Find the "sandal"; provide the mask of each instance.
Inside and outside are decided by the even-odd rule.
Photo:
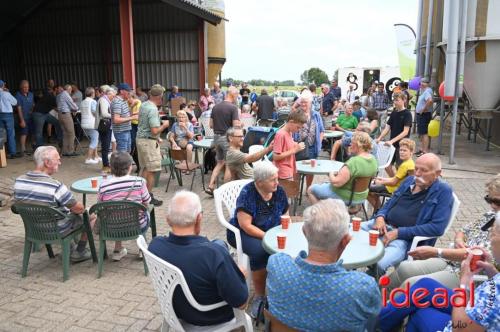
[[[214,194],[213,189],[208,187],[209,188],[205,189],[205,192],[210,195],[213,196],[214,196]]]

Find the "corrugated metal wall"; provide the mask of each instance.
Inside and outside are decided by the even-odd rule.
[[[29,79],[34,90],[43,88],[48,78],[53,78],[59,83],[75,81],[82,87],[99,85],[105,83],[118,82],[122,81],[121,48],[119,29],[118,1],[87,0],[89,1],[54,0],[50,1],[13,32],[10,37],[0,43],[0,77],[10,83],[10,87],[17,88],[17,83],[22,79]],[[137,84],[146,88],[158,82],[165,86],[178,85],[188,99],[198,99],[198,32],[199,18],[170,6],[158,0],[135,0],[133,4],[135,44],[136,78]]]

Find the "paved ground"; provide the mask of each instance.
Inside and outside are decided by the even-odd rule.
[[[9,209],[2,209],[0,216],[0,331],[88,331],[92,330],[113,331],[159,330],[162,319],[149,279],[144,275],[142,262],[138,258],[135,243],[131,241],[125,244],[129,251],[129,255],[119,262],[105,261],[103,278],[96,279],[97,266],[90,261],[70,266],[70,278],[66,283],[62,283],[62,267],[60,258],[49,260],[45,251],[32,254],[27,277],[22,280],[20,276],[24,238],[24,229],[18,216],[13,216]],[[484,194],[484,182],[491,174],[500,172],[499,149],[486,153],[481,152],[483,145],[467,143],[463,138],[459,138],[458,144],[457,161],[458,165],[451,166],[446,164],[447,157],[443,158],[445,170],[443,175],[454,189],[462,203],[456,220],[451,231],[442,238],[441,242],[444,246],[451,241],[455,230],[466,222],[475,219],[488,209],[482,198]],[[63,164],[57,177],[68,185],[77,178],[84,178],[100,174],[97,166],[83,164],[83,157],[72,159],[63,158]],[[202,233],[210,238],[224,238],[225,232],[215,219],[213,200],[202,193],[204,220]],[[9,161],[9,166],[0,170],[0,177],[14,178],[32,168],[31,162],[28,159]],[[164,193],[167,177],[163,172],[159,187],[153,191],[158,198],[168,200],[177,188],[177,184],[171,184],[170,193]],[[157,211],[158,234],[165,234],[169,231],[164,220],[166,203]],[[201,193],[201,183],[198,177],[194,191]],[[95,203],[95,197],[89,196],[88,205]],[[55,252],[59,253],[59,248],[55,248]]]

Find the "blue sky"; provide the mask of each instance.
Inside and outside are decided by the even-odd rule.
[[[331,77],[334,71],[340,67],[356,66],[360,67],[398,65],[395,34],[393,24],[398,23],[406,23],[415,29],[418,13],[418,0],[384,0],[371,1],[365,0],[249,0],[225,0],[226,26],[226,63],[223,68],[222,77],[247,80],[255,78],[271,80],[281,80],[292,79],[299,82],[301,72],[312,67],[319,67]]]

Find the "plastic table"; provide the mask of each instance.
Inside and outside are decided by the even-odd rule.
[[[99,186],[104,180],[102,176],[97,176],[78,180],[72,183],[71,190],[78,193],[82,193],[82,199],[84,207],[86,207],[86,194],[97,194],[98,192]],[[148,211],[150,215],[150,225],[152,232],[152,237],[155,237],[157,234],[155,218],[155,212],[154,205],[150,204],[148,206]],[[93,179],[98,179],[97,188],[92,188],[91,181]],[[108,178],[113,176],[109,175],[108,174]]]
[[[343,260],[343,267],[347,269],[355,269],[372,265],[378,262],[384,256],[384,246],[381,240],[379,239],[376,246],[369,246],[369,233],[361,229],[357,232],[352,231],[351,226],[349,230],[352,238],[340,258]],[[272,254],[280,252],[285,253],[294,258],[303,250],[308,252],[307,241],[302,230],[303,222],[291,222],[288,230],[283,230],[280,225],[270,229],[266,232],[261,244],[267,253]],[[285,233],[287,237],[285,248],[281,250],[277,246],[277,233]]]
[[[300,185],[299,206],[302,201],[302,195],[305,175],[327,175],[333,171],[339,171],[344,164],[344,163],[338,161],[332,160],[321,160],[317,159],[315,167],[311,167],[311,162],[306,160],[304,161],[296,161],[296,165],[297,171],[301,177],[300,181]]]
[[[333,147],[334,141],[342,137],[345,134],[341,131],[331,130],[325,130],[324,132],[324,136],[323,136],[328,142],[328,146],[327,151],[331,152]]]
[[[205,151],[209,149],[210,149],[213,144],[213,138],[204,138],[201,140],[197,140],[193,141],[194,148],[197,149],[201,149],[202,151],[202,155],[204,155]],[[203,166],[201,170],[202,182],[202,187],[204,191],[205,189],[204,174],[204,168]],[[195,162],[199,164],[199,158],[198,153],[196,150],[195,157]]]

